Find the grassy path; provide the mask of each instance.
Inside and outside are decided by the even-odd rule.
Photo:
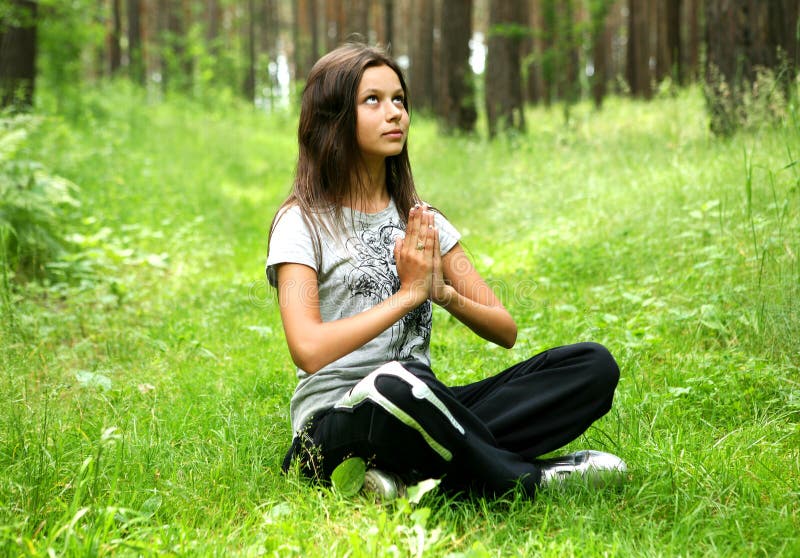
[[[263,280],[266,234],[274,209],[286,194],[295,159],[295,119],[290,115],[259,116],[246,109],[208,109],[182,101],[154,105],[119,87],[88,95],[79,118],[47,117],[23,153],[79,185],[80,209],[68,228],[84,251],[66,266],[88,270],[81,283],[4,288],[0,341],[0,551],[1,555],[200,555],[353,556],[800,555],[800,351],[800,130],[789,112],[786,125],[749,130],[727,141],[708,137],[701,96],[696,90],[646,103],[611,99],[601,114],[581,105],[567,127],[558,111],[531,110],[529,135],[495,142],[438,136],[432,122],[416,121],[411,136],[412,160],[420,192],[459,227],[475,263],[500,293],[520,326],[519,342],[510,352],[485,344],[438,310],[431,349],[437,371],[449,383],[471,380],[553,345],[588,339],[607,344],[619,359],[623,374],[614,410],[569,449],[589,446],[618,453],[628,461],[632,476],[619,492],[548,491],[530,503],[513,494],[501,501],[449,500],[434,491],[417,504],[376,505],[361,499],[346,499],[278,472],[290,434],[287,413],[294,380],[274,298]]]

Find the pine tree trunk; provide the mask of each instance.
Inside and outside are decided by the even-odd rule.
[[[752,62],[749,58],[752,53],[749,32],[744,28],[748,21],[748,0],[706,0],[706,99],[711,118],[710,125],[712,132],[722,135],[729,135],[738,127],[740,119],[739,111],[742,94],[742,83],[750,79]]]
[[[601,9],[595,11],[592,15],[591,27],[592,31],[592,48],[593,74],[591,80],[591,92],[594,103],[597,108],[601,107],[607,91],[607,84],[610,75],[612,34],[610,22],[610,16],[611,4],[604,4]]]
[[[28,107],[32,106],[35,92],[37,39],[37,2],[26,0],[12,0],[13,11],[19,16],[17,25],[5,27],[0,27],[0,106],[4,107],[14,105]]]
[[[525,91],[525,99],[529,102],[535,104],[540,102],[544,98],[543,88],[542,65],[541,57],[542,55],[542,43],[541,34],[542,24],[540,0],[530,0],[529,5],[529,25],[532,31],[529,37],[524,41],[525,45],[524,49],[525,55],[529,60],[527,67],[527,80]]]
[[[489,9],[489,33],[487,62],[485,75],[486,107],[490,138],[504,130],[525,130],[524,110],[522,94],[521,71],[521,45],[524,34],[522,30],[527,28],[527,0],[490,0]]]
[[[127,0],[128,32],[128,69],[130,79],[136,83],[145,85],[145,69],[143,51],[142,32],[141,9],[141,0]]]
[[[121,66],[121,47],[120,42],[122,34],[121,9],[121,0],[112,0],[111,5],[111,10],[112,28],[108,37],[109,63],[109,70],[112,75],[117,75]]]
[[[475,105],[473,76],[469,61],[469,41],[471,36],[472,0],[445,0],[443,4],[442,19],[442,51],[448,54],[442,58],[442,88],[440,114],[447,130],[458,130],[469,132],[474,130],[477,114]]]
[[[632,95],[647,98],[652,96],[650,81],[649,56],[650,50],[650,42],[648,20],[648,0],[629,0],[629,26],[627,52],[627,79]]]
[[[394,0],[383,0],[384,18],[384,43],[387,48],[393,47],[394,35]]]
[[[687,53],[685,57],[684,72],[684,80],[697,81],[699,74],[700,61],[699,48],[701,40],[700,19],[700,5],[703,0],[685,0],[685,12]]]
[[[411,36],[409,82],[412,106],[423,111],[434,110],[434,47],[433,43],[434,25],[434,5],[433,0],[413,0],[415,8],[414,12],[416,16]]]
[[[665,75],[669,75],[675,83],[683,83],[683,74],[681,61],[682,57],[682,49],[680,35],[680,19],[682,0],[663,0],[666,6],[665,15],[666,24],[665,29],[666,64]]]
[[[255,0],[248,0],[247,5],[247,50],[246,54],[247,68],[243,85],[243,95],[250,101],[255,102],[256,98],[256,38],[255,27],[256,21],[255,4]]]

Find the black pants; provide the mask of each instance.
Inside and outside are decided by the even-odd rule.
[[[605,347],[594,343],[581,343],[548,350],[487,379],[463,386],[448,387],[441,383],[427,366],[414,362],[394,363],[378,369],[363,380],[334,408],[311,423],[305,436],[296,439],[285,466],[293,454],[300,459],[301,471],[327,481],[337,465],[349,457],[362,457],[372,466],[394,472],[410,483],[426,478],[442,478],[443,487],[455,491],[476,491],[490,495],[500,495],[519,485],[532,497],[541,477],[535,458],[569,443],[610,410],[619,375],[617,364]]]

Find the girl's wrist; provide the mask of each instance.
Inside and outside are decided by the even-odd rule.
[[[399,298],[400,306],[405,307],[409,311],[413,310],[427,300],[427,296],[423,290],[400,285],[402,286],[396,294]]]
[[[441,292],[441,296],[438,296],[433,302],[445,309],[449,305],[456,299],[457,295],[457,291],[450,285],[445,285]]]

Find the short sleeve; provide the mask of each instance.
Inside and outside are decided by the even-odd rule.
[[[439,240],[441,252],[441,255],[444,255],[451,250],[460,239],[461,235],[455,227],[440,213],[436,211],[434,218],[436,227],[439,232]]]
[[[297,206],[292,206],[282,210],[278,215],[271,235],[266,266],[266,274],[270,285],[277,288],[277,278],[276,267],[283,263],[300,263],[318,271],[318,264],[314,247],[313,232]]]

